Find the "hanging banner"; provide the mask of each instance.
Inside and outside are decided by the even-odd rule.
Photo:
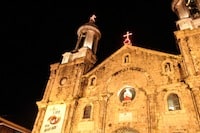
[[[61,133],[63,123],[65,115],[66,109],[66,104],[57,104],[53,105],[49,105],[47,108],[44,119],[42,125],[40,132],[41,133]]]

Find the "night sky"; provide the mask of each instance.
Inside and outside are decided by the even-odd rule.
[[[160,51],[176,54],[178,53],[173,33],[176,29],[175,21],[179,18],[171,11],[171,1],[165,0],[140,0],[128,2],[126,1],[103,2],[89,1],[74,1],[68,2],[64,1],[42,0],[31,1],[26,0],[22,1],[14,1],[7,4],[8,9],[2,17],[3,23],[1,32],[3,33],[1,41],[1,68],[0,75],[1,79],[0,100],[0,116],[27,128],[32,129],[37,113],[36,101],[41,101],[49,76],[49,71],[50,65],[61,61],[63,52],[74,50],[77,39],[77,29],[83,24],[87,22],[92,14],[96,14],[96,24],[101,32],[102,36],[99,42],[98,50],[97,54],[98,62],[100,62],[118,49],[123,45],[123,36],[127,31],[132,32],[132,41],[133,45]]]

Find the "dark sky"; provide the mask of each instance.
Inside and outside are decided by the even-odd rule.
[[[102,2],[90,1],[73,1],[69,2],[65,1],[41,0],[32,1],[26,0],[23,1],[14,1],[7,4],[8,8],[3,16],[2,34],[1,51],[1,69],[0,73],[1,77],[0,102],[0,116],[12,121],[27,128],[32,129],[37,112],[36,102],[42,99],[43,93],[46,86],[49,75],[49,65],[61,61],[62,55],[64,52],[74,50],[77,39],[77,35],[76,32],[79,26],[87,22],[92,14],[97,15],[96,24],[103,35],[99,43],[97,56],[100,62],[122,46],[123,42],[123,35],[128,31],[133,32],[132,41],[133,45],[170,53],[177,53],[175,41],[173,33],[176,29],[175,22],[177,20],[177,16],[171,11],[171,0],[140,0],[127,2],[127,1]]]

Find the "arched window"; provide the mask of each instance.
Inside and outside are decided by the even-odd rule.
[[[98,38],[95,34],[93,38],[92,50],[95,55],[96,53],[98,40]]]
[[[86,36],[87,33],[85,32],[80,35],[80,40],[78,48],[84,47],[83,46]]]
[[[84,108],[83,119],[87,119],[90,118],[91,114],[91,112],[92,106],[90,105],[86,105]]]
[[[97,78],[93,77],[91,79],[91,84],[90,85],[92,86],[96,84],[95,82],[97,81],[95,81],[96,79]]]
[[[171,70],[171,64],[168,62],[167,62],[164,67],[165,67],[165,72],[170,72]]]
[[[169,94],[167,98],[168,108],[169,111],[180,110],[181,108],[180,107],[179,98],[177,94],[172,93],[170,94]]]
[[[130,54],[128,53],[124,55],[123,56],[122,61],[124,64],[129,63],[130,63]]]
[[[90,77],[89,82],[89,86],[95,86],[96,84],[96,76],[92,75],[94,76]]]
[[[129,55],[126,55],[124,58],[124,63],[129,63]]]
[[[163,62],[162,65],[162,70],[163,74],[168,74],[166,75],[173,73],[174,71],[173,67],[173,63],[171,61],[167,60]]]

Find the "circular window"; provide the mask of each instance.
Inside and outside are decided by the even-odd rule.
[[[68,78],[64,77],[60,80],[60,85],[64,85],[66,83],[67,79]]]
[[[125,88],[121,90],[119,94],[119,98],[121,102],[128,101],[132,101],[133,100],[135,96],[135,92],[134,88],[130,87],[125,87]]]

